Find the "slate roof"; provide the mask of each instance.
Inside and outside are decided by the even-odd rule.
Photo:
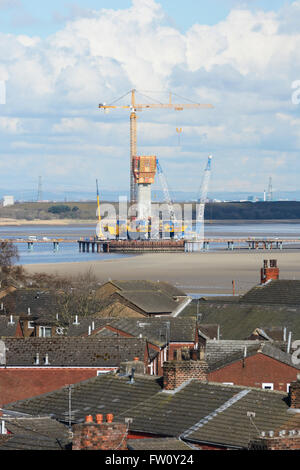
[[[49,366],[71,366],[118,367],[121,362],[126,362],[138,357],[143,361],[147,347],[147,343],[145,339],[135,338],[105,338],[89,337],[85,338],[81,337],[73,338],[62,337],[44,338],[33,337],[31,338],[8,338],[3,340],[6,348],[6,366],[34,366],[36,356],[39,352],[40,365],[45,366],[44,359],[48,353]]]
[[[46,315],[54,316],[56,312],[56,306],[55,297],[51,291],[35,289],[25,288],[20,288],[5,297],[3,300],[4,307],[6,308],[7,313],[15,314],[19,316],[28,316],[28,308],[30,308],[31,317],[34,318]]]
[[[133,291],[160,291],[169,296],[169,297],[186,296],[185,292],[169,283],[161,281],[137,280],[113,280],[109,281],[121,290],[126,292]]]
[[[288,354],[272,344],[268,343],[253,341],[254,344],[248,344],[245,352],[243,347],[240,349],[237,348],[231,352],[227,352],[226,354],[222,355],[222,348],[219,349],[218,354],[214,351],[217,354],[213,354],[211,358],[207,358],[208,363],[210,372],[224,367],[225,366],[240,360],[246,358],[250,357],[258,353],[261,353],[265,355],[281,362],[287,365],[296,369],[300,369],[300,365],[294,364],[291,354]]]
[[[10,435],[3,441],[0,440],[0,451],[6,451],[10,450],[15,451],[26,451],[30,450],[35,451],[37,450],[42,451],[53,451],[66,450],[68,446],[65,442],[61,442],[55,438],[49,438],[47,437],[29,433],[24,434]]]
[[[72,396],[71,394],[73,422],[83,422],[86,415],[101,413],[102,414],[111,413],[117,417],[121,413],[125,414],[131,409],[152,396],[157,394],[161,389],[161,379],[153,376],[135,376],[134,383],[130,383],[129,378],[110,374],[106,374],[72,385]],[[52,415],[54,419],[64,422],[68,422],[69,412],[69,390],[67,386],[54,392],[45,394],[32,398],[5,405],[6,410],[25,413],[35,416],[42,415]]]
[[[179,451],[181,450],[186,451],[190,451],[191,447],[186,443],[175,438],[148,438],[146,439],[128,439],[127,444],[129,450],[135,451],[154,450],[168,451],[173,450]]]
[[[194,300],[179,316],[180,318],[192,316],[198,318],[199,324],[216,324],[220,325],[220,334],[221,339],[227,339],[242,340],[250,337],[256,328],[268,329],[277,328],[287,328],[287,335],[290,330],[294,339],[300,338],[300,306],[284,305],[273,305],[234,303],[225,301],[219,302],[218,299],[210,299],[209,301],[201,303],[198,309],[199,314],[197,316],[197,304]]]
[[[160,380],[154,377],[136,376],[134,384],[130,384],[127,377],[106,375],[73,385],[72,391],[72,409],[74,416],[74,422],[82,422],[86,414],[113,413],[116,421],[124,422],[125,418],[133,418],[129,428],[134,432],[148,433],[154,436],[181,439],[191,442],[206,443],[236,448],[247,448],[249,440],[258,437],[260,431],[287,429],[292,421],[294,429],[300,428],[300,417],[288,413],[289,406],[287,393],[237,386],[230,386],[217,383],[205,383],[195,380],[190,381],[176,391],[168,392],[162,390]],[[68,416],[68,391],[67,387],[57,391],[29,399],[6,405],[5,409],[32,414],[53,414],[53,417],[65,422]],[[248,411],[256,415],[250,419],[247,415]]]
[[[207,363],[214,363],[222,360],[226,360],[226,357],[230,356],[236,353],[244,353],[245,349],[249,351],[249,348],[256,351],[260,348],[261,344],[259,341],[248,340],[244,341],[234,340],[208,340],[206,343],[205,356]]]
[[[271,280],[264,284],[258,285],[254,287],[240,298],[240,303],[248,303],[276,305],[282,304],[283,305],[300,305],[300,280]]]
[[[118,293],[121,297],[133,304],[148,314],[161,314],[159,313],[171,314],[179,306],[179,302],[170,297],[163,292],[147,291],[137,291],[135,292],[123,291]]]
[[[5,417],[5,426],[8,431],[15,435],[18,434],[26,434],[30,433],[34,436],[42,436],[47,437],[53,439],[59,439],[62,441],[70,441],[69,431],[67,426],[54,419],[49,416],[45,416],[33,417]]]
[[[69,336],[77,336],[83,334],[87,334],[89,326],[93,320],[95,328],[94,335],[101,337],[113,336],[117,335],[104,326],[109,326],[138,338],[141,334],[143,338],[147,338],[150,343],[162,346],[166,344],[168,335],[170,342],[194,342],[196,335],[197,322],[195,318],[153,317],[147,318],[123,318],[113,319],[109,318],[105,319],[87,319],[80,320],[80,325],[71,325],[66,334]],[[169,333],[166,332],[169,324]]]
[[[0,315],[0,338],[3,337],[15,337],[16,335],[17,328],[19,323],[19,317],[13,315],[12,322],[11,321],[10,316],[6,315]]]

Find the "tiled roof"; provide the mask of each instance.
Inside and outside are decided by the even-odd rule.
[[[26,288],[18,289],[14,292],[7,296],[3,300],[4,306],[7,312],[21,316],[28,316],[28,308],[30,308],[30,313],[32,318],[47,315],[54,316],[56,311],[56,306],[55,297],[52,292],[43,290],[34,289]]]
[[[254,287],[240,298],[240,303],[248,303],[276,305],[282,304],[283,305],[300,305],[300,280],[271,280],[264,284],[258,285]]]
[[[208,340],[206,343],[206,349],[205,353],[206,359],[208,363],[212,363],[217,362],[226,358],[226,357],[238,352],[243,352],[249,348],[257,350],[261,344],[259,341],[247,340],[243,341],[235,340]]]
[[[163,292],[157,291],[122,291],[117,294],[127,301],[133,304],[143,311],[149,314],[154,314],[165,313],[170,314],[179,306],[180,302],[175,300],[171,297],[167,295]]]
[[[191,316],[198,318],[199,324],[216,324],[220,325],[220,339],[234,339],[242,340],[250,337],[256,328],[268,329],[277,328],[287,328],[287,332],[291,331],[295,339],[300,338],[300,306],[284,305],[250,304],[226,302],[227,301],[219,302],[211,299],[206,302],[202,302],[197,311],[197,304],[193,301],[180,315],[181,318]]]
[[[19,322],[19,317],[15,316],[11,319],[9,315],[0,315],[0,337],[14,337],[16,336],[16,332]]]
[[[149,342],[161,346],[165,344],[168,340],[172,342],[191,342],[195,341],[197,324],[195,318],[151,317],[141,319],[140,318],[96,319],[86,319],[80,320],[80,325],[72,325],[67,332],[67,336],[77,336],[83,334],[87,334],[89,325],[94,321],[95,330],[94,334],[99,337],[115,336],[118,333],[114,333],[104,326],[109,326],[122,332],[137,337],[147,338]]]
[[[161,281],[137,280],[112,280],[110,282],[123,291],[129,292],[130,291],[160,291],[167,295],[171,297],[186,296],[185,292],[169,283]]]
[[[31,434],[38,437],[42,436],[54,439],[58,439],[58,438],[62,441],[70,441],[69,436],[69,431],[67,427],[63,424],[56,420],[48,416],[42,416],[38,417],[5,417],[5,426],[8,431],[15,435],[20,434]]]
[[[57,451],[61,450],[65,450],[69,446],[65,442],[61,442],[55,438],[51,438],[37,435],[29,433],[24,434],[10,435],[1,443],[0,439],[0,451],[5,451],[9,450],[16,451],[20,451],[24,450],[26,451],[30,450],[34,451],[37,450],[50,451],[54,450]]]
[[[49,366],[90,366],[99,367],[112,366],[114,367],[119,366],[120,362],[126,362],[138,357],[143,361],[147,345],[146,339],[136,338],[126,338],[122,337],[116,338],[79,337],[73,338],[62,337],[44,338],[33,337],[31,338],[11,338],[3,339],[6,349],[6,366],[34,366],[36,355],[39,354],[39,364],[45,366],[45,358],[48,353]]]
[[[107,413],[114,413],[115,421],[124,422],[125,418],[131,418],[130,430],[161,437],[181,439],[188,441],[237,448],[247,448],[250,439],[257,438],[260,431],[287,429],[291,420],[295,430],[300,427],[300,416],[288,414],[289,404],[285,393],[238,386],[229,386],[218,383],[205,383],[195,380],[191,380],[174,392],[162,392],[160,381],[153,377],[136,376],[134,384],[130,384],[127,377],[104,376],[92,379],[73,386],[72,399],[72,411],[75,422],[82,422],[86,414]],[[6,409],[37,415],[42,413],[53,414],[55,418],[64,421],[68,421],[68,389],[64,388],[55,392],[7,405]],[[253,414],[248,417],[248,411]]]
[[[261,343],[256,341],[252,341],[253,344],[247,344],[246,351],[243,347],[239,349],[237,348],[229,352],[222,354],[222,348],[219,349],[218,352],[214,351],[217,354],[213,354],[210,358],[207,359],[209,364],[209,370],[212,371],[222,368],[227,365],[240,360],[246,358],[250,357],[258,353],[261,353],[276,360],[292,367],[296,369],[300,369],[300,365],[298,365],[293,362],[291,354],[286,353],[279,348],[270,343],[266,342]]]
[[[278,392],[272,392],[249,388],[247,394],[241,394],[239,400],[237,394],[248,390],[242,387],[240,390],[235,390],[236,394],[232,396],[233,402],[225,402],[223,408],[216,410],[212,418],[208,415],[203,420],[188,437],[189,440],[199,442],[205,441],[227,446],[241,448],[247,448],[248,444],[250,440],[258,437],[259,431],[268,430],[276,430],[285,427],[290,418],[287,412],[288,406],[285,399],[285,395]],[[248,412],[255,413],[251,419],[247,414]],[[298,427],[300,422],[298,418]]]
[[[129,378],[110,374],[106,374],[73,385],[71,397],[73,422],[83,422],[86,415],[101,413],[101,414],[112,413],[115,417],[121,413],[125,414],[140,403],[157,394],[161,389],[161,379],[153,376],[135,376],[134,383],[130,383]],[[69,414],[69,390],[67,386],[54,392],[41,395],[40,396],[6,405],[5,409],[29,414],[34,416],[48,414],[63,422],[68,422]]]
[[[191,450],[190,446],[184,442],[178,439],[174,438],[149,438],[145,439],[128,439],[127,444],[129,450],[137,451],[152,450],[170,451],[173,450],[179,451],[181,450],[186,451]]]

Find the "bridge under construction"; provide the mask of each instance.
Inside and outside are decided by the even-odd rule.
[[[193,103],[188,99],[189,103],[173,103],[173,94],[169,93],[169,103],[138,103],[136,97],[137,90],[132,90],[125,95],[109,104],[99,104],[99,108],[107,112],[117,109],[126,109],[130,111],[130,159],[129,163],[130,175],[130,208],[134,207],[133,214],[125,220],[115,224],[103,223],[100,214],[100,202],[98,184],[97,180],[98,223],[97,237],[100,241],[105,240],[104,245],[109,251],[118,250],[126,245],[126,249],[136,251],[138,245],[152,251],[160,250],[164,247],[176,251],[178,246],[184,246],[185,231],[186,227],[181,218],[177,218],[173,202],[168,187],[167,181],[160,162],[156,155],[139,155],[137,149],[137,112],[147,109],[162,109],[180,111],[187,109],[209,109],[214,107],[210,104]],[[207,195],[212,156],[210,154],[204,174],[199,201],[199,208],[195,224],[194,232],[188,237],[201,243],[204,233],[203,227],[204,221],[204,208]],[[157,176],[162,187],[167,214],[154,214],[151,196],[151,188],[155,180]],[[131,95],[131,103],[126,105],[115,104],[129,94]],[[113,241],[107,241],[108,237],[123,242],[118,244]],[[182,132],[182,128],[177,128],[176,132]],[[203,244],[198,244],[196,246],[203,248]],[[134,242],[131,249],[130,242]],[[163,224],[163,229],[159,228]],[[154,231],[153,227],[158,227]]]
[[[58,250],[60,245],[67,244],[78,244],[79,251],[83,253],[95,252],[100,253],[120,252],[127,253],[150,252],[190,252],[199,251],[198,241],[192,240],[181,239],[177,240],[172,239],[158,240],[100,240],[96,237],[92,237],[82,238],[50,238],[46,240],[42,239],[12,238],[0,239],[0,243],[27,244],[28,250],[34,250],[34,244],[52,244],[54,252]],[[220,237],[218,238],[206,237],[201,242],[203,251],[216,250],[226,250],[230,251],[237,250],[272,250],[295,249],[300,249],[300,238],[255,238],[251,237],[237,238]]]

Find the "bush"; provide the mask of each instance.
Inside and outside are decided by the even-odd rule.
[[[57,206],[52,206],[48,208],[48,212],[55,214],[60,214],[64,213],[69,212],[71,211],[70,207],[65,205],[59,205]]]

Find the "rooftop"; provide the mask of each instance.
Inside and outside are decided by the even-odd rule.
[[[153,377],[136,376],[133,385],[124,377],[110,375],[99,377],[74,385],[72,390],[72,410],[75,422],[82,422],[86,414],[113,413],[116,421],[122,422],[129,417],[133,420],[130,426],[132,431],[164,438],[182,439],[188,442],[203,442],[233,448],[247,448],[250,439],[257,438],[260,431],[287,429],[291,420],[295,430],[300,424],[300,417],[287,412],[289,408],[288,397],[285,393],[239,386],[230,386],[217,383],[206,383],[193,379],[172,393],[163,391],[160,379]],[[65,422],[68,415],[68,390],[64,388],[57,391],[26,400],[7,405],[6,409],[37,415],[41,413],[53,414],[55,418]]]

